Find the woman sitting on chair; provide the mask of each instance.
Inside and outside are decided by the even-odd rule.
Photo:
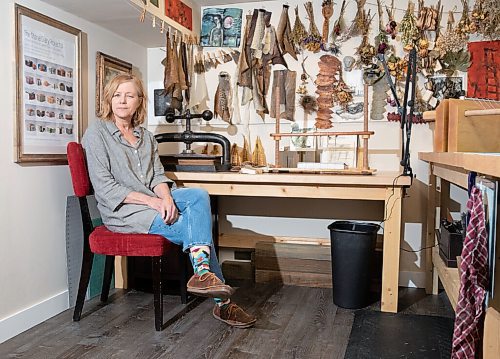
[[[100,118],[93,122],[86,131],[82,143],[86,152],[89,173],[102,219],[108,229],[115,232],[160,234],[189,253],[195,274],[188,281],[187,290],[194,294],[214,298],[215,304],[213,311],[213,317],[232,326],[245,328],[253,325],[257,320],[228,299],[235,291],[225,283],[213,246],[211,216],[209,196],[205,190],[188,188],[176,188],[175,183],[166,177],[158,153],[158,145],[152,133],[140,125],[145,121],[147,101],[142,81],[134,75],[122,74],[111,79],[104,89],[104,100]]]

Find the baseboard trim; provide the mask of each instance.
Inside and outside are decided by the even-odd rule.
[[[426,286],[426,277],[425,272],[402,271],[400,271],[399,276],[399,286],[411,288],[425,288]]]
[[[68,309],[69,307],[68,289],[64,291],[18,312],[10,316],[0,320],[0,344],[23,332],[60,313]]]

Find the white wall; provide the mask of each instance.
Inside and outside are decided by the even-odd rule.
[[[14,163],[14,137],[16,85],[14,6],[14,0],[0,1],[0,13],[3,14],[0,24],[0,40],[2,55],[0,59],[0,77],[2,81],[2,96],[0,96],[3,124],[0,134],[0,165],[1,171],[0,202],[0,343],[17,334],[68,308],[67,279],[65,241],[65,212],[66,196],[73,194],[67,166],[49,166],[21,165]],[[132,63],[143,76],[146,81],[146,49],[95,25],[36,0],[25,0],[18,3],[80,29],[88,35],[88,53],[81,54],[88,58],[88,72],[82,75],[87,78],[88,88],[83,89],[88,98],[88,112],[91,122],[95,111],[94,97],[95,93],[95,59],[97,50]]]
[[[336,219],[360,218],[366,220],[380,221],[382,209],[373,203],[348,201],[325,201],[318,203],[306,200],[296,200],[256,199],[225,197],[220,199],[220,209],[222,216],[221,227],[223,232],[285,236],[305,236],[313,238],[328,238],[327,225]],[[418,160],[418,151],[433,151],[433,125],[413,125],[411,145],[411,164],[416,177],[407,197],[404,201],[402,248],[416,250],[425,246],[426,186],[428,179],[428,171],[427,164]],[[369,142],[369,147],[372,152],[369,159],[370,166],[380,171],[400,171],[399,163],[401,135],[400,124],[386,121],[369,121],[369,129],[376,132]],[[260,136],[264,146],[268,162],[274,162],[274,143],[268,134],[275,132],[275,120],[267,116],[264,121],[256,114],[251,103],[250,108],[238,108],[243,124],[237,125],[238,131],[236,135],[229,135],[226,129],[228,124],[217,118],[210,122],[212,130],[223,134],[233,143],[243,144],[243,135],[249,135],[251,144],[255,144],[255,137]],[[409,253],[401,251],[401,276],[400,285],[417,286],[421,287],[425,285],[423,272],[425,260],[423,253]],[[161,88],[163,81],[163,69],[156,64],[166,55],[163,49],[149,49],[148,64],[149,89]],[[260,3],[247,3],[210,7],[235,7],[243,9],[243,17],[255,8],[264,8],[272,13],[271,24],[277,27],[283,6],[283,1],[267,1]],[[226,71],[233,77],[237,65],[231,61],[207,72],[206,77],[210,99],[209,107],[213,110],[213,100],[218,82],[219,71]],[[171,132],[180,130],[178,126],[166,124],[162,118],[155,118],[150,110],[150,130],[157,132]],[[295,20],[294,8],[297,4],[302,21],[307,29],[309,24],[303,5],[304,1],[293,0],[286,2],[290,7],[288,11],[292,27]],[[317,62],[324,52],[314,54],[307,52],[303,55],[308,57],[305,63],[306,71],[314,77],[318,74]],[[355,56],[355,52],[361,41],[361,36],[349,40],[341,46],[341,58],[348,55]],[[350,123],[334,123],[333,131],[355,131],[363,129],[361,120]],[[291,70],[297,71],[297,86],[300,81],[301,67],[301,55],[298,62],[289,55],[284,56]],[[442,23],[446,25],[447,11],[457,6],[458,11],[462,10],[460,0],[452,0],[444,3],[445,11]],[[350,24],[356,13],[356,2],[350,1],[345,14],[346,24]],[[314,2],[316,24],[321,32],[323,19],[319,0]],[[396,2],[396,21],[401,20],[407,7],[407,0]],[[164,153],[171,153],[183,149],[182,144],[173,149],[171,144],[162,144],[159,149]],[[371,14],[377,14],[376,0],[367,2],[366,8],[371,10]],[[340,11],[340,5],[336,3],[330,26],[330,31]],[[281,124],[282,132],[289,131],[290,122],[282,119]],[[297,105],[296,110],[296,121],[301,122],[303,118],[303,112]],[[378,17],[374,17],[371,28],[372,34],[378,30]],[[276,216],[262,226],[262,217],[267,215]],[[232,253],[224,251],[221,259],[232,259]],[[314,86],[310,80],[309,93],[314,94]],[[213,52],[216,48],[205,48],[205,52]],[[280,143],[281,147],[289,144],[285,140]],[[271,90],[266,98],[270,104]],[[249,127],[243,122],[249,117]],[[273,209],[263,213],[265,207]],[[387,107],[387,110],[393,112],[394,108]],[[387,16],[384,10],[385,22],[387,22]],[[457,21],[461,15],[455,14]],[[373,43],[374,34],[369,39]],[[202,126],[201,130],[206,130],[207,126]],[[193,130],[200,130],[196,125]]]

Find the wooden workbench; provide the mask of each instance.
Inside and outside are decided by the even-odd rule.
[[[398,302],[399,261],[400,255],[402,187],[411,184],[410,177],[401,177],[395,172],[381,172],[370,175],[286,174],[278,173],[272,173],[249,175],[227,172],[207,173],[185,172],[168,172],[165,174],[180,186],[199,188],[205,188],[211,195],[225,196],[273,197],[292,198],[333,199],[344,199],[382,201],[386,203],[384,207],[392,210],[385,210],[384,217],[389,215],[384,224],[383,263],[381,310],[385,312],[397,312]]]
[[[419,159],[428,162],[430,167],[429,174],[427,231],[426,248],[432,247],[436,240],[436,211],[436,207],[441,207],[441,214],[448,206],[450,201],[449,196],[450,184],[454,184],[464,189],[468,188],[468,173],[473,171],[480,175],[496,180],[500,180],[500,155],[496,154],[437,152],[419,153]],[[484,333],[483,352],[483,358],[500,358],[500,261],[498,239],[496,239],[496,248],[495,291],[486,314]],[[436,247],[431,255],[427,255],[426,266],[428,275],[426,289],[436,295],[438,291],[438,279],[440,280],[447,294],[454,309],[455,309],[458,301],[460,282],[458,269],[447,267],[440,257]],[[440,178],[440,185],[438,189],[437,177]],[[497,234],[498,230],[498,210],[497,212]]]

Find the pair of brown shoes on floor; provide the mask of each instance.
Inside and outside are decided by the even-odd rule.
[[[224,283],[211,271],[200,276],[195,274],[191,277],[187,284],[187,290],[191,293],[200,296],[224,299],[229,298],[234,293],[234,289]],[[230,303],[221,307],[216,304],[213,310],[213,315],[216,319],[220,320],[229,325],[240,328],[247,328],[253,326],[257,319],[248,314],[242,309],[234,303]]]

